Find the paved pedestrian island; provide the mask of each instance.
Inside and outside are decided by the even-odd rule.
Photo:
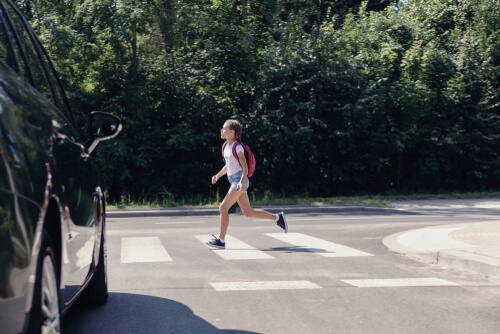
[[[489,220],[482,222],[455,225],[444,227],[431,227],[402,232],[390,236],[384,239],[384,244],[393,251],[427,262],[452,268],[470,271],[495,279],[500,279],[500,220]]]

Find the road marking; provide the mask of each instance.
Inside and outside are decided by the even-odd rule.
[[[461,229],[463,227],[453,228],[425,228],[411,231],[400,235],[397,239],[398,243],[419,251],[430,251],[459,248],[470,248],[476,246],[454,240],[449,238],[449,234],[454,231]]]
[[[261,259],[274,259],[273,257],[229,235],[226,235],[225,244],[226,242],[226,249],[218,249],[211,247],[207,245],[210,249],[213,249],[215,253],[221,257],[226,260],[238,260]],[[197,235],[195,237],[204,243],[212,239],[212,236],[204,235]]]
[[[136,237],[132,238],[122,238],[121,247],[121,263],[131,263],[154,262],[166,262],[173,261],[171,257],[168,254],[163,245],[158,237]]]
[[[210,283],[216,291],[245,291],[268,290],[279,290],[302,289],[320,289],[321,287],[311,282],[307,281],[261,281],[257,282],[232,282]]]
[[[362,288],[371,287],[426,287],[449,286],[458,286],[459,284],[444,280],[436,278],[407,278],[405,279],[373,279],[351,280],[342,280],[342,282]]]
[[[499,237],[500,235],[500,233],[498,232],[480,232],[476,233],[458,233],[450,234],[449,237],[454,239],[459,238],[465,238],[484,237]]]
[[[182,222],[157,222],[154,224],[161,225],[168,225],[185,224],[203,224],[207,222],[201,221],[184,222],[180,221]]]
[[[268,236],[275,238],[279,240],[307,250],[325,257],[349,257],[372,256],[374,255],[364,252],[345,246],[337,244],[317,238],[298,233],[290,233],[286,234],[280,233],[269,233]]]

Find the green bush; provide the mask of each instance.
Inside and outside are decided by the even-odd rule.
[[[112,200],[175,202],[182,198],[222,198],[227,190],[227,183],[210,184],[210,179],[222,166],[219,130],[226,118],[236,117],[245,124],[243,140],[251,146],[257,158],[257,170],[251,181],[253,191],[260,198],[267,194],[278,196],[324,196],[402,192],[474,191],[499,188],[500,183],[499,153],[500,4],[499,0],[478,0],[346,1],[341,9],[338,1],[270,1],[236,2],[223,0],[135,1],[90,0],[68,4],[58,0],[29,7],[30,2],[19,2],[47,46],[69,92],[76,118],[84,129],[87,112],[94,110],[109,111],[123,118],[124,130],[115,140],[99,145],[95,159],[103,173],[103,181]]]

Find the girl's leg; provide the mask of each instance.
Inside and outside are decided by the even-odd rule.
[[[219,238],[224,239],[225,238],[229,223],[229,214],[228,212],[231,207],[238,199],[241,195],[241,193],[234,189],[230,189],[226,195],[226,196],[219,207],[220,217],[220,231]]]
[[[256,218],[267,219],[275,221],[276,219],[276,215],[261,209],[253,209],[250,204],[248,196],[245,192],[237,199],[237,202],[241,209],[244,215],[248,217],[254,217]]]

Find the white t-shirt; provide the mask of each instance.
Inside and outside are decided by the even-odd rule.
[[[242,170],[242,168],[237,159],[233,154],[232,149],[236,142],[235,142],[231,145],[226,145],[224,149],[224,158],[226,163],[227,169],[227,174],[229,175],[233,175]],[[239,145],[236,147],[236,151],[237,155],[240,152],[244,152],[243,146]]]

